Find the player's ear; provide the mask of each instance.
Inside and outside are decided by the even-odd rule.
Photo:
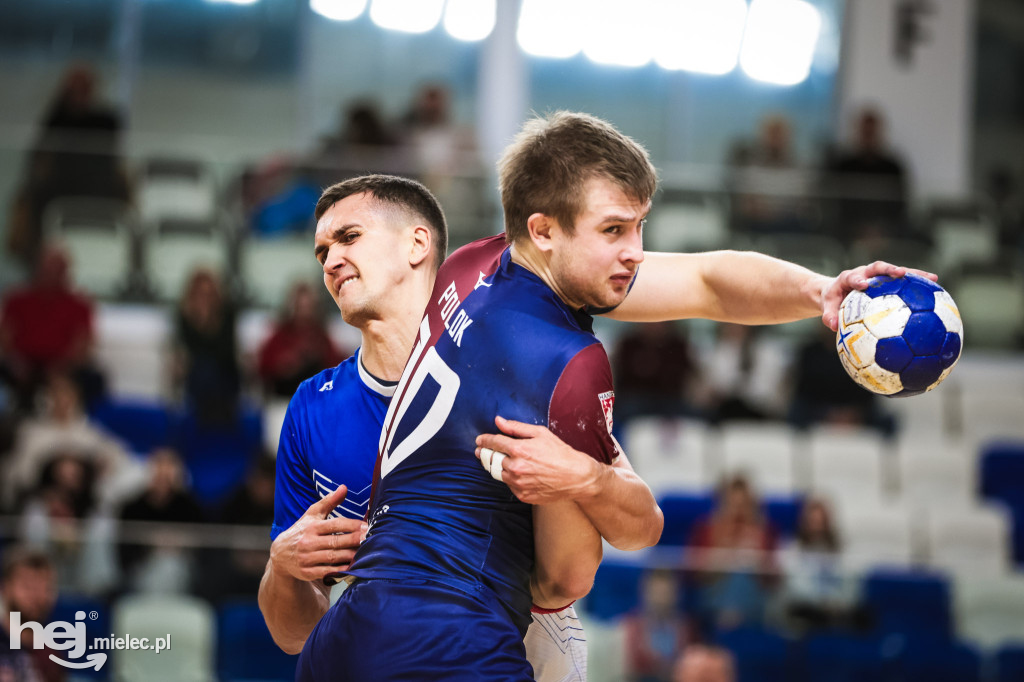
[[[530,239],[536,248],[543,252],[551,251],[552,247],[552,233],[557,227],[557,222],[554,218],[542,213],[534,213],[528,218],[527,225]]]
[[[409,261],[411,266],[418,266],[430,256],[432,248],[432,236],[429,228],[423,225],[416,225],[411,228],[410,239]]]

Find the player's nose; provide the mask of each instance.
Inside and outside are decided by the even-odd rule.
[[[639,230],[635,230],[630,233],[620,255],[622,262],[641,263],[644,259],[644,254],[641,234]]]
[[[328,274],[336,270],[346,264],[344,247],[339,244],[333,244],[329,249],[323,265],[324,272]]]

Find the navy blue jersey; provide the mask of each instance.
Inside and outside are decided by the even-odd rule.
[[[348,488],[346,499],[330,516],[362,519],[366,514],[381,426],[395,387],[379,381],[363,368],[358,352],[337,366],[323,371],[301,384],[290,402],[281,432],[276,467],[275,514],[271,534],[272,539],[294,524],[311,505],[344,483]]]
[[[385,419],[369,534],[348,571],[357,577],[431,581],[469,592],[490,589],[522,634],[531,620],[529,580],[534,556],[531,506],[520,502],[505,484],[490,477],[474,455],[476,435],[494,431],[494,415],[549,427],[561,440],[607,464],[618,454],[611,436],[612,380],[606,353],[590,329],[591,318],[567,306],[537,275],[512,262],[502,236],[476,241],[454,253],[441,268],[412,354]]]

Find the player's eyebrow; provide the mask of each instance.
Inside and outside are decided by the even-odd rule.
[[[351,229],[361,227],[360,223],[346,223],[332,230],[328,236],[326,243],[320,243],[315,247],[314,254],[318,260],[321,254],[329,250],[329,244],[339,240]]]
[[[617,223],[629,223],[638,220],[638,215],[632,215],[627,216],[617,215],[610,215],[603,218],[600,224]],[[645,214],[639,217],[639,219],[643,219],[647,215]]]

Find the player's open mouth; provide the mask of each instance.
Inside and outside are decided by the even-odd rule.
[[[339,292],[349,283],[359,279],[359,275],[355,275],[345,279],[339,284],[338,289]]]

